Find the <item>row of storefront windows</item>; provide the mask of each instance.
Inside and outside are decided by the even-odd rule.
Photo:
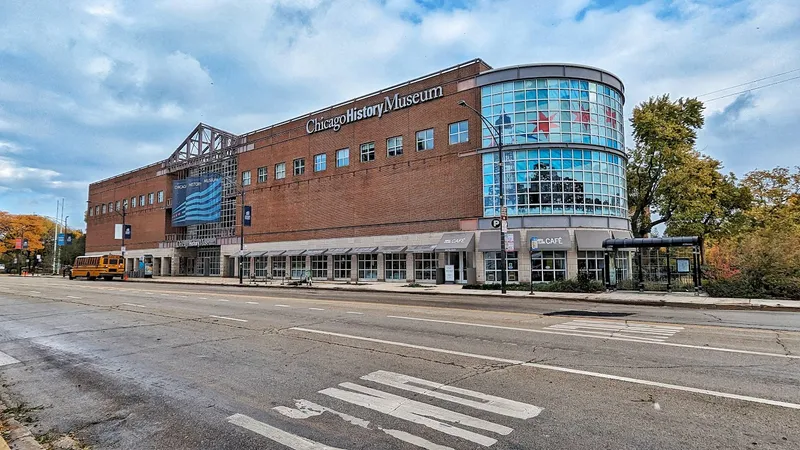
[[[537,253],[531,260],[531,277],[533,282],[546,282],[563,280],[568,277],[566,251],[543,251]],[[605,261],[603,251],[579,251],[577,260],[578,272],[593,280],[603,281],[604,277]],[[435,281],[438,259],[435,253],[414,253],[414,273],[416,281]],[[386,281],[405,281],[407,277],[407,259],[404,253],[384,254],[384,277]],[[283,278],[287,276],[286,258],[274,257],[270,271],[267,257],[254,258],[254,275],[261,278],[270,275],[275,278]],[[357,270],[359,280],[378,280],[378,254],[360,254],[357,259],[358,265]],[[498,283],[501,278],[501,252],[484,252],[484,278],[487,283]],[[351,276],[352,260],[350,255],[333,255],[333,278],[340,280],[349,280]],[[317,279],[326,279],[328,275],[328,257],[325,255],[311,256],[311,277]],[[519,282],[519,252],[507,252],[507,281],[511,283]],[[302,278],[307,272],[306,256],[291,256],[290,261],[290,278]],[[628,261],[623,255],[615,260],[619,276],[623,277],[627,276]],[[250,259],[244,259],[243,264],[243,276],[250,277]]]

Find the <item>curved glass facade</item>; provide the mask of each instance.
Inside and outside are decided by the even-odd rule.
[[[597,215],[627,218],[627,197],[625,173],[625,161],[621,156],[603,151],[557,148],[540,148],[528,150],[504,151],[505,198],[509,216],[542,215]],[[483,162],[483,181],[484,217],[495,217],[500,215],[499,195],[499,166],[497,153],[482,154]]]
[[[503,124],[503,145],[538,143],[578,143],[599,145],[616,149],[624,149],[623,97],[619,91],[604,84],[584,80],[560,78],[541,78],[498,83],[481,88],[481,113],[498,127]],[[485,123],[482,127],[482,147],[493,147],[497,143]]]

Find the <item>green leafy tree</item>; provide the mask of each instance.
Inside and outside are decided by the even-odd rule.
[[[793,171],[786,167],[778,167],[771,170],[757,170],[749,172],[743,179],[742,184],[752,193],[753,203],[747,214],[755,228],[767,228],[775,225],[793,227],[800,226],[800,166],[796,166]]]
[[[668,94],[652,98],[635,107],[631,121],[635,146],[631,151],[627,171],[628,193],[633,234],[638,237],[648,235],[655,226],[668,223],[675,215],[692,207],[691,203],[697,200],[696,195],[708,191],[703,183],[710,181],[699,179],[695,171],[705,168],[704,164],[709,164],[694,149],[697,132],[704,124],[703,105],[699,100],[681,98],[676,101],[671,100]]]

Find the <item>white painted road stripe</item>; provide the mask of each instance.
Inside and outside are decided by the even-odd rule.
[[[685,329],[684,327],[675,325],[649,324],[637,323],[629,324],[629,326],[649,327],[653,328],[666,329],[671,329],[680,331]],[[595,325],[600,324],[610,324],[612,325],[620,323],[616,322],[597,320],[577,319],[572,321],[574,323],[578,323]]]
[[[337,448],[328,446],[284,431],[261,422],[242,414],[235,414],[227,418],[228,422],[239,426],[261,435],[275,442],[295,450],[343,450]]]
[[[224,302],[229,302],[229,300],[225,299],[217,299],[217,301]]]
[[[800,410],[800,404],[786,402],[702,389],[646,380],[569,368],[528,362],[450,350],[371,338],[297,327],[292,327],[291,330],[370,342],[454,355],[541,369],[594,377],[656,387],[738,400]]]
[[[68,294],[67,298],[76,299],[80,299],[83,297],[73,296],[69,296]]]
[[[11,356],[0,351],[0,367],[2,367],[8,365],[19,363],[20,361],[12,357]]]
[[[290,308],[290,306],[288,305],[281,304],[277,304],[273,306],[285,308]]]
[[[501,326],[475,323],[442,320],[410,317],[389,315],[388,318],[426,322],[439,323],[487,328],[536,333],[562,335],[599,339],[615,340],[619,341],[645,343],[675,347],[735,353],[774,357],[779,357],[793,359],[800,359],[800,355],[790,355],[774,353],[754,351],[734,349],[702,346],[697,345],[674,343],[649,341],[634,339],[615,337],[606,337],[553,331]]]
[[[365,313],[359,312],[349,311],[345,313],[348,313],[346,314],[362,315]]]
[[[228,317],[222,316],[213,315],[209,315],[209,317],[220,319],[230,320],[234,321],[243,322],[248,322],[247,320],[235,318]]]
[[[310,310],[319,311],[323,311],[326,309],[320,308],[316,308],[312,307],[307,309],[309,309]]]
[[[429,450],[454,450],[454,448],[436,444],[418,436],[399,430],[387,429],[383,429],[384,433],[385,433],[407,443]]]
[[[36,291],[32,291],[29,293],[34,294],[39,294],[42,292]]]
[[[361,377],[361,379],[416,393],[467,406],[477,409],[520,419],[529,419],[537,416],[541,413],[542,409],[536,406],[457,387],[447,385],[388,371],[377,371]],[[460,396],[451,395],[441,391],[459,394]],[[419,386],[425,386],[431,389],[424,388]]]
[[[257,302],[249,301],[245,303],[253,305],[258,305],[259,303]]]
[[[147,307],[144,305],[129,303],[121,303],[124,305],[136,307],[145,308]]]

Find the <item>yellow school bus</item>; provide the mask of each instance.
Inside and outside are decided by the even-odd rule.
[[[80,256],[76,258],[69,277],[71,280],[80,277],[85,277],[90,280],[94,280],[101,276],[105,280],[111,280],[115,277],[123,278],[124,274],[124,258],[120,255],[108,254],[99,256]]]

